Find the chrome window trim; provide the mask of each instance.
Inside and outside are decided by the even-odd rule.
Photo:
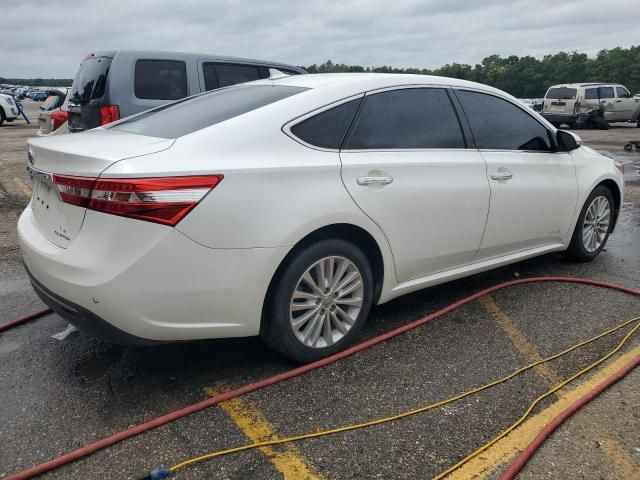
[[[414,88],[428,88],[451,89],[452,85],[440,84],[398,84],[398,85],[383,87],[362,92],[332,103],[311,111],[295,118],[284,124],[282,128],[283,133],[284,133],[295,141],[309,148],[320,151],[337,153],[344,152],[352,153],[363,152],[398,152],[443,151],[461,151],[476,150],[478,149],[468,147],[462,148],[418,148],[396,149],[351,149],[345,150],[324,148],[309,144],[296,136],[291,130],[296,125],[313,116],[352,100],[379,93],[390,91]],[[464,132],[461,127],[461,132],[464,139]],[[455,108],[452,104],[452,108],[455,114]]]

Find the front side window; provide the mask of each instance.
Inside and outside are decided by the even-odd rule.
[[[588,100],[596,100],[599,98],[598,95],[598,89],[596,88],[588,88],[586,89],[585,90],[585,99]]]
[[[613,87],[599,87],[599,98],[603,99],[607,99],[614,98],[615,96]]]
[[[360,98],[342,104],[333,108],[324,111],[305,120],[291,128],[291,132],[298,138],[311,145],[323,148],[335,149],[339,149],[349,126],[361,100]]]
[[[187,82],[186,67],[185,63],[181,61],[165,60],[137,60],[135,67],[134,92],[136,97],[142,99],[167,100],[177,100],[187,96]]]
[[[548,130],[540,123],[522,109],[507,101],[489,94],[461,90],[457,90],[456,93],[462,104],[463,109],[469,121],[478,148],[484,149],[552,151]]]
[[[459,122],[450,100],[445,90],[441,88],[408,88],[368,95],[364,100],[347,141],[343,147],[345,149],[409,149],[432,148],[465,148],[466,146]]]
[[[624,87],[619,86],[617,87],[616,88],[616,93],[618,98],[631,98],[631,95],[629,91]]]

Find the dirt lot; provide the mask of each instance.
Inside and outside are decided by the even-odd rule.
[[[192,456],[253,441],[308,432],[373,419],[431,403],[488,382],[640,314],[640,300],[618,293],[576,285],[539,284],[496,292],[413,331],[324,368],[206,410],[117,445],[48,474],[46,479],[133,478],[160,464],[172,464]],[[61,318],[53,314],[0,335],[0,479],[115,432],[211,395],[294,367],[270,351],[255,338],[132,348],[105,344],[75,332],[63,342],[50,337],[67,326]],[[175,479],[310,478],[430,478],[452,465],[510,425],[534,398],[611,349],[623,337],[619,332],[495,388],[433,411],[393,423],[282,447],[252,451],[206,462],[181,471]],[[627,198],[616,230],[603,254],[590,264],[572,264],[555,253],[415,293],[375,308],[361,336],[368,338],[428,314],[475,291],[514,278],[549,275],[587,277],[640,289],[640,157],[638,153],[627,154],[622,147],[629,139],[640,139],[640,129],[620,124],[607,131],[578,131],[586,144],[626,162]],[[518,478],[526,479],[640,479],[640,371],[634,372],[566,423],[541,450]],[[18,216],[30,197],[25,167],[27,138],[35,134],[35,127],[19,121],[0,128],[0,324],[41,307],[21,266],[15,231]],[[596,374],[573,385],[564,393],[543,403],[520,429],[450,476],[455,479],[496,478],[518,451],[571,399],[601,380]],[[640,352],[640,338],[632,338],[629,345],[603,367],[612,369]],[[38,104],[27,100],[24,105],[35,123]]]

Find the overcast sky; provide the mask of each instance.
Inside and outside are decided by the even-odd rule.
[[[1,0],[0,77],[39,77],[72,78],[82,57],[93,51],[108,49],[149,49],[213,53],[273,60],[305,66],[326,61],[359,65],[433,68],[452,62],[475,64],[491,54],[541,56],[559,51],[580,51],[592,55],[601,49],[640,43],[638,0],[618,0],[610,4],[603,0],[355,0],[351,1],[291,0],[234,1],[205,0]]]

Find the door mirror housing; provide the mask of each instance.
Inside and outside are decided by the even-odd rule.
[[[582,146],[582,141],[579,136],[571,132],[563,130],[557,130],[557,140],[558,146],[560,151],[571,151],[576,149]]]

